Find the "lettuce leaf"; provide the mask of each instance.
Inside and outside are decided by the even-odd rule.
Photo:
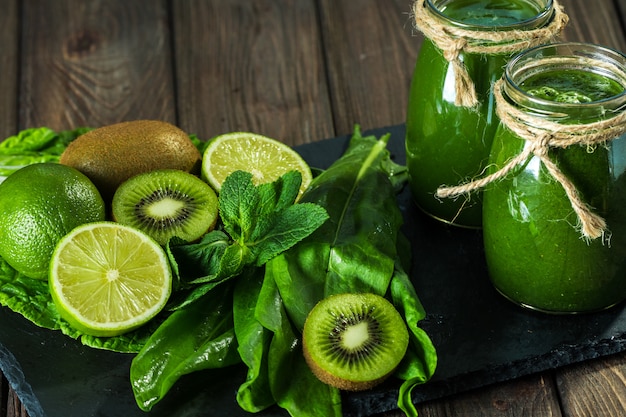
[[[90,347],[126,353],[135,353],[139,351],[153,331],[161,318],[156,319],[151,323],[135,331],[119,336],[107,338],[96,337],[84,334],[76,330],[60,317],[50,294],[47,281],[29,278],[15,271],[4,259],[0,258],[0,304],[23,316],[37,326],[48,329],[61,331],[66,335],[78,340],[83,344]]]
[[[92,129],[84,127],[65,131],[57,132],[47,127],[40,127],[22,130],[18,134],[5,139],[4,141],[0,142],[0,180],[2,180],[15,171],[27,165],[36,163],[49,162],[57,162],[69,143],[77,137]]]

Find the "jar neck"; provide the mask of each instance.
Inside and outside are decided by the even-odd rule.
[[[529,30],[542,27],[549,23],[554,14],[554,0],[426,0],[425,4],[428,10],[445,24],[467,30],[483,31],[487,30],[496,31]],[[515,10],[511,10],[511,3],[515,4]]]
[[[528,112],[547,119],[556,120],[566,123],[577,122],[584,123],[611,117],[626,108],[626,56],[614,50],[596,45],[581,43],[557,43],[536,47],[521,53],[514,57],[505,68],[503,79],[503,95],[506,100]],[[532,77],[546,72],[554,74],[547,82],[554,81],[554,77],[559,77],[574,72],[583,73],[614,81],[619,87],[616,93],[600,99],[583,102],[562,102],[540,97],[528,91],[522,84]]]

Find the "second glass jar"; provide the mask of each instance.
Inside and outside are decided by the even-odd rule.
[[[508,165],[510,161],[532,148],[532,153],[503,178],[488,185],[484,191],[483,229],[486,258],[490,277],[497,290],[517,304],[544,312],[573,313],[598,311],[612,306],[626,299],[626,60],[626,56],[616,51],[590,44],[562,43],[535,48],[521,54],[509,63],[497,94],[498,109],[506,109],[494,139],[490,159],[489,173],[493,173]],[[589,220],[597,215],[605,222],[606,227],[596,227],[600,222]],[[577,212],[577,199],[589,211]],[[597,232],[596,237],[584,233],[586,229]]]

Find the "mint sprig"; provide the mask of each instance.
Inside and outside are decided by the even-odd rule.
[[[170,305],[170,309],[177,309],[193,302],[221,283],[239,275],[249,266],[261,266],[314,232],[329,218],[324,207],[311,203],[296,203],[302,179],[299,171],[290,171],[273,182],[256,186],[252,180],[252,174],[244,171],[236,171],[228,176],[222,185],[219,196],[219,205],[221,224],[219,228],[207,234],[199,243],[179,245],[171,240],[167,248],[180,291],[184,296],[175,298]]]

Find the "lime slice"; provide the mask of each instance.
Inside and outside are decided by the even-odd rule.
[[[142,232],[130,227],[111,222],[94,222],[77,227],[61,239],[56,247],[51,260],[49,280],[50,291],[60,315],[79,331],[96,336],[115,336],[134,329],[144,324],[162,310],[171,293],[172,274],[165,252],[155,241]]]
[[[232,132],[215,137],[209,144],[204,152],[202,164],[202,176],[218,193],[222,183],[233,171],[242,170],[251,173],[255,184],[260,184],[274,181],[287,172],[297,170],[302,174],[302,183],[300,189],[300,195],[308,187],[312,179],[312,174],[309,166],[297,152],[287,145],[274,139],[256,134],[244,132]]]

